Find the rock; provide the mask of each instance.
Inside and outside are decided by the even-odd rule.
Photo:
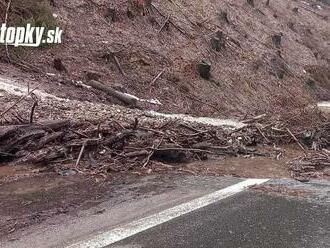
[[[207,62],[203,60],[203,61],[198,64],[197,68],[199,73],[202,78],[209,80],[211,76],[210,73],[211,69],[211,65]]]
[[[77,170],[73,169],[66,169],[61,171],[58,173],[62,176],[72,176],[77,174],[78,173]]]

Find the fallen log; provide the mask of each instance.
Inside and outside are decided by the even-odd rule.
[[[50,143],[59,139],[62,139],[64,136],[64,132],[57,132],[50,134],[41,138],[39,142],[36,146],[36,149],[40,149],[44,147],[46,145]]]
[[[127,105],[132,107],[136,107],[137,105],[137,99],[131,96],[124,93],[118,91],[112,88],[111,87],[94,80],[92,80],[90,81],[85,83],[95,89],[100,90],[105,92],[111,96],[119,100],[123,103]]]
[[[56,159],[65,157],[68,152],[68,149],[62,146],[54,146],[56,147],[51,147],[42,149],[35,152],[29,153],[18,161],[17,160],[18,164],[28,163],[26,164],[38,164],[42,163],[43,164],[47,164],[52,161]]]

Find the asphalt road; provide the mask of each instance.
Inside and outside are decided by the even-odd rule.
[[[149,248],[213,248],[217,247],[228,248],[330,248],[330,181],[319,181],[303,183],[288,179],[271,180],[260,186],[259,191],[246,188],[246,181],[254,186],[255,180],[224,177],[168,175],[159,177],[152,176],[143,178],[118,188],[112,187],[108,194],[118,195],[92,208],[62,214],[47,220],[39,225],[29,227],[8,237],[0,237],[0,248],[24,248],[28,247],[45,248]],[[308,192],[305,194],[294,194],[297,192]]]
[[[212,248],[216,247],[227,248],[330,248],[330,206],[329,202],[319,202],[303,199],[294,198],[282,196],[268,195],[251,192],[243,192],[234,196],[177,218],[173,220],[138,234],[108,247],[115,248],[195,248]]]

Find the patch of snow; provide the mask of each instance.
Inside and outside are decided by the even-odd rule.
[[[243,123],[232,119],[222,119],[206,117],[195,117],[187,115],[181,114],[166,114],[153,111],[148,111],[147,114],[148,114],[155,117],[162,117],[172,119],[178,119],[186,122],[203,124],[205,125],[218,126],[232,128],[236,129],[237,128],[241,128],[247,125]]]
[[[87,89],[91,89],[92,87],[83,83],[82,81],[76,81],[76,84],[82,87]]]
[[[19,96],[27,95],[28,93],[28,88],[17,85],[15,85],[13,81],[4,78],[0,78],[0,90],[7,92],[9,94]],[[37,96],[41,98],[41,100],[43,100],[47,98],[59,101],[68,101],[68,99],[61,98],[54,96],[54,95],[43,92],[37,89],[32,92]],[[31,87],[30,91],[32,89]]]
[[[324,102],[319,102],[317,105],[320,111],[323,112],[323,113],[328,115],[330,112],[330,101],[322,101]]]
[[[142,99],[134,95],[128,94],[129,93],[124,93],[125,95],[135,99],[138,101],[142,102],[146,102],[157,105],[162,105],[162,104],[159,100],[155,99],[148,99],[150,100],[146,99]]]
[[[144,114],[154,117],[159,117],[171,119],[178,119],[185,122],[196,123],[207,125],[222,127],[230,129],[235,129],[243,127],[247,125],[234,119],[224,119],[205,117],[195,117],[187,115],[181,114],[169,114],[161,113],[153,111],[145,111]],[[102,109],[109,105],[100,104],[96,103],[92,103],[85,101],[72,100],[68,99],[61,98],[51,94],[49,94],[39,90],[35,90],[34,93],[42,101],[53,100],[61,102],[69,102],[74,105],[83,106],[80,104],[86,104],[87,106],[91,106]],[[2,93],[1,91],[5,91],[9,94],[19,96],[27,95],[28,91],[27,87],[20,86],[16,84],[11,80],[0,77],[0,97]],[[149,103],[162,105],[157,99],[145,100],[147,99],[141,99],[133,95],[125,94],[134,98],[139,101],[149,102]],[[83,87],[91,87],[86,85],[81,82],[75,82]],[[114,109],[119,113],[120,113],[121,109]],[[330,102],[326,102],[328,107],[330,107]],[[138,110],[134,110],[134,112],[138,112]]]
[[[318,107],[326,107],[330,108],[330,101],[322,101],[324,102],[320,102],[316,105],[318,105]]]
[[[47,76],[53,76],[53,77],[57,75],[53,73],[46,73]]]

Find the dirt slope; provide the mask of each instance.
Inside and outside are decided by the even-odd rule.
[[[320,97],[325,100],[329,95],[329,78],[326,74],[329,70],[330,51],[329,46],[330,31],[329,14],[330,7],[325,3],[314,1],[290,1],[286,0],[270,1],[270,5],[266,6],[266,1],[256,0],[254,7],[248,4],[246,0],[235,0],[217,1],[213,0],[195,1],[186,0],[166,1],[155,0],[150,11],[144,16],[133,13],[133,17],[127,15],[127,1],[89,0],[55,0],[53,10],[59,26],[63,28],[65,34],[63,44],[51,47],[29,51],[22,56],[25,62],[49,73],[56,73],[56,77],[46,78],[37,73],[32,76],[43,82],[43,87],[52,93],[61,96],[87,99],[93,101],[113,101],[100,92],[93,94],[86,90],[79,94],[75,93],[76,88],[69,80],[87,81],[87,72],[96,72],[103,82],[123,88],[129,93],[145,98],[156,98],[164,105],[148,107],[163,111],[187,113],[198,115],[232,116],[268,112],[277,113],[288,109],[304,107]],[[203,60],[209,61],[212,66],[210,80],[201,79],[195,67]],[[225,47],[219,51],[212,49],[211,40],[221,30],[225,38]],[[58,73],[53,67],[53,58],[61,58],[69,73]],[[106,54],[113,50],[126,76],[122,75],[113,60]],[[272,35],[282,35],[281,43],[277,48],[272,41]],[[109,8],[116,10],[113,21],[105,17]],[[0,63],[5,75],[16,69]],[[163,70],[166,70],[156,82],[151,83],[154,77]],[[164,26],[168,16],[170,22]]]

